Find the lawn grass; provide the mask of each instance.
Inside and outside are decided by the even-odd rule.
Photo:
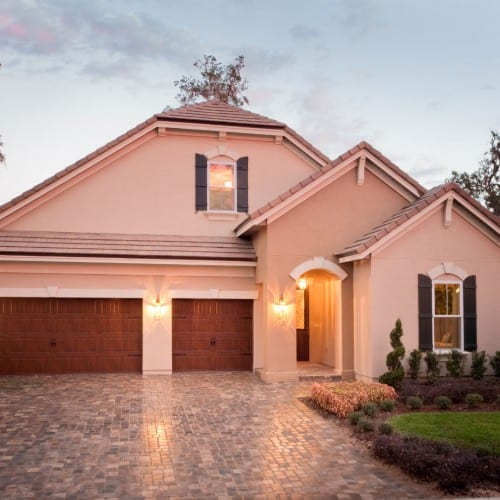
[[[454,446],[485,451],[496,456],[500,456],[500,412],[496,412],[424,413],[407,413],[394,416],[389,421],[395,430],[405,435],[414,435],[433,440],[445,441]]]

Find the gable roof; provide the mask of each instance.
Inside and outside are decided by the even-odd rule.
[[[291,201],[300,197],[306,196],[314,184],[320,184],[342,167],[366,153],[382,164],[396,177],[406,184],[407,188],[412,191],[414,197],[419,196],[426,192],[426,189],[387,158],[382,153],[366,142],[363,141],[327,164],[322,170],[315,173],[293,186],[273,200],[272,200],[252,213],[248,218],[238,225],[235,229],[236,234],[243,234],[259,224],[264,222],[269,216],[281,211],[286,212],[288,207],[293,207]]]
[[[500,237],[500,219],[474,199],[456,183],[450,182],[433,188],[416,200],[397,212],[391,217],[375,228],[361,237],[341,251],[335,254],[342,262],[357,260],[364,258],[377,248],[385,244],[394,236],[397,229],[404,232],[427,207],[438,205],[451,197],[460,202],[463,206],[480,218]]]
[[[28,190],[0,206],[0,216],[11,209],[15,210],[18,205],[40,195],[48,189],[61,182],[66,178],[77,173],[92,161],[96,162],[137,138],[148,133],[162,125],[174,125],[179,123],[203,125],[238,126],[248,128],[272,130],[282,135],[287,135],[303,148],[310,151],[324,164],[328,163],[329,158],[293,130],[283,123],[229,104],[214,100],[185,106],[156,114],[111,141]]]
[[[152,259],[159,260],[172,259],[195,260],[236,261],[256,261],[256,256],[251,241],[235,237],[180,236],[176,235],[166,236],[161,235],[88,233],[20,231],[0,231],[0,259],[4,256],[70,257],[90,258]]]

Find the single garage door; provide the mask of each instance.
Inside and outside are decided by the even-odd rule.
[[[132,299],[88,299],[0,298],[0,373],[7,374],[97,372],[140,372],[142,368],[142,300]]]
[[[173,299],[173,370],[252,370],[253,360],[253,323],[252,318],[253,304],[252,300],[213,300]]]

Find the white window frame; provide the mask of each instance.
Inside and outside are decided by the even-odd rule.
[[[463,281],[450,279],[436,279],[432,281],[432,335],[433,351],[440,353],[448,353],[453,350],[458,350],[463,352],[464,338],[464,313]],[[441,315],[435,314],[435,285],[451,285],[459,285],[460,305],[460,315]],[[459,346],[450,348],[435,347],[435,318],[457,318],[460,317],[460,323]]]
[[[237,166],[236,162],[220,161],[214,161],[208,161],[207,166],[207,211],[214,213],[237,213]],[[232,210],[228,210],[212,209],[210,205],[210,191],[211,187],[210,183],[211,165],[218,165],[231,166],[233,170],[233,208]]]

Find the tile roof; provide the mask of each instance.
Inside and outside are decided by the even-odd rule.
[[[301,181],[284,192],[277,197],[255,211],[235,229],[236,232],[250,221],[256,219],[267,212],[280,203],[306,187],[320,177],[324,176],[328,172],[334,169],[339,165],[360,151],[364,150],[370,153],[389,167],[408,182],[420,193],[425,193],[426,189],[387,158],[380,152],[368,143],[363,141],[327,164],[321,171],[316,172],[305,179]]]
[[[434,187],[416,200],[397,212],[391,217],[383,223],[364,235],[340,252],[335,254],[338,258],[362,254],[376,243],[387,236],[398,227],[410,220],[418,214],[425,208],[452,190],[464,197],[473,205],[498,226],[500,223],[500,218],[496,216],[484,207],[467,193],[456,183],[451,182]],[[500,234],[500,227],[498,231]]]
[[[157,122],[178,122],[204,124],[236,125],[259,128],[280,129],[292,136],[300,143],[326,162],[330,159],[301,136],[283,123],[232,105],[213,100],[161,112],[153,116],[89,154],[14,198],[0,206],[0,213],[12,207],[60,179],[81,167],[86,163],[96,158],[142,130]]]
[[[247,261],[256,261],[256,255],[251,241],[235,237],[220,237],[161,235],[137,235],[90,233],[46,232],[22,231],[0,231],[0,255],[47,256],[82,257],[100,257],[150,259],[175,259]]]
[[[228,125],[235,125],[277,128],[285,128],[286,124],[249,111],[239,107],[216,100],[209,100],[204,102],[183,106],[175,109],[167,110],[161,113],[155,115],[158,119],[163,120],[177,122],[202,123],[208,123]]]

